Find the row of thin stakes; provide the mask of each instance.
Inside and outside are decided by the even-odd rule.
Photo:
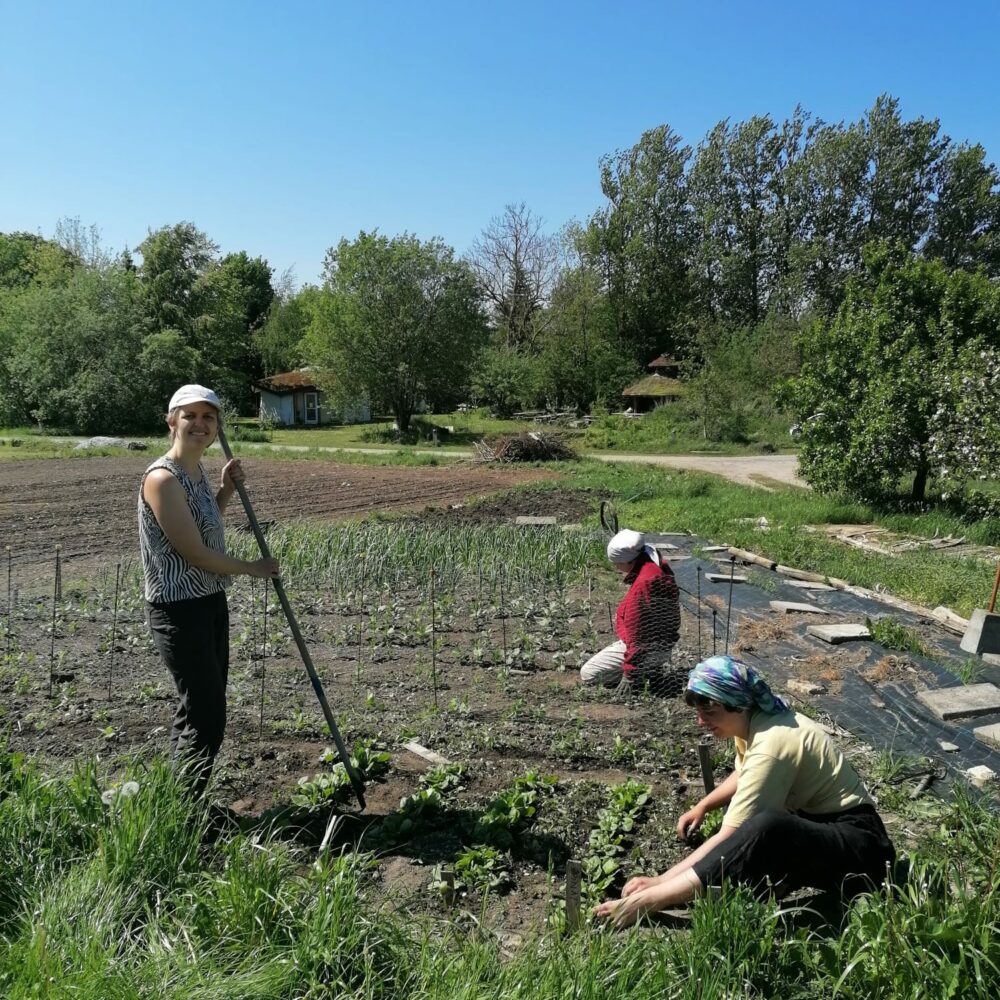
[[[56,640],[59,608],[63,603],[62,582],[62,546],[57,544],[55,548],[51,609],[48,696],[52,698],[55,684],[62,678],[57,666]],[[118,634],[119,605],[123,578],[121,561],[115,563],[115,581],[111,630],[109,640],[109,659],[107,689],[108,702],[112,700],[113,694],[115,662]],[[10,661],[12,652],[14,604],[17,592],[13,584],[13,564],[11,548],[8,544],[5,548],[6,562],[6,605],[5,656]],[[261,663],[261,694],[259,730],[263,732],[265,670],[263,664],[266,654],[268,602],[268,582],[265,578],[263,582],[263,603],[260,659]],[[253,648],[257,650],[256,617],[251,617],[251,643]],[[251,578],[251,604],[256,607],[256,580]]]
[[[48,695],[52,697],[55,685],[63,676],[58,668],[60,659],[56,650],[59,610],[63,602],[63,563],[62,546],[57,544],[55,548],[51,606]],[[259,731],[263,735],[268,633],[268,582],[265,578],[262,590],[262,619],[258,635],[256,614],[251,615],[250,630],[251,660],[260,660],[261,687],[260,692]],[[438,672],[437,571],[431,568],[428,575],[431,621],[430,648],[434,705],[438,706],[439,681]],[[114,684],[115,658],[118,637],[119,605],[124,576],[120,560],[115,565],[115,578],[112,619],[109,641],[109,660],[107,686],[108,701],[112,699]],[[9,544],[5,549],[7,566],[5,651],[8,662],[11,658],[17,590],[14,585],[12,552]],[[495,575],[491,586],[498,593],[503,663],[507,662],[508,651],[506,574],[502,568]],[[364,657],[366,576],[364,569],[368,560],[363,559],[360,583],[359,620],[357,650],[356,683],[360,684]],[[250,578],[251,606],[256,609],[258,587],[256,578]],[[481,602],[484,586],[482,566],[478,570],[478,594]],[[612,612],[609,604],[609,624],[613,627]]]

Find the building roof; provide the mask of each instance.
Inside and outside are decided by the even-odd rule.
[[[671,356],[666,354],[662,354],[648,363],[647,367],[652,368],[665,368],[678,366],[679,362]]]
[[[284,394],[301,391],[318,391],[319,387],[316,385],[314,373],[308,369],[300,369],[294,371],[272,375],[260,380],[255,384],[258,389],[275,394]]]
[[[657,398],[672,397],[679,397],[685,394],[685,388],[677,379],[667,378],[657,374],[653,374],[644,378],[623,390],[622,396],[633,397],[653,397]]]

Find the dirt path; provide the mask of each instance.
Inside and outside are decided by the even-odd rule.
[[[768,487],[767,481],[772,480],[780,483],[807,488],[807,483],[798,476],[798,456],[793,454],[781,455],[738,456],[620,454],[604,452],[589,452],[588,457],[609,462],[623,462],[656,465],[704,472],[721,476],[739,484]]]

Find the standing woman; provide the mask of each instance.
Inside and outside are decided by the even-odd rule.
[[[170,399],[166,421],[170,429],[171,446],[167,453],[149,466],[143,476],[138,501],[139,532],[147,616],[154,644],[176,683],[178,700],[171,734],[175,758],[183,758],[196,797],[203,794],[225,731],[229,644],[229,619],[225,590],[232,575],[277,578],[279,571],[276,559],[240,560],[226,555],[222,515],[236,485],[245,479],[238,458],[223,467],[220,488],[213,493],[201,461],[205,451],[216,439],[222,414],[218,395],[201,385],[184,385]]]

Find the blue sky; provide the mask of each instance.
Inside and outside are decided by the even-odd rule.
[[[765,2],[505,2],[244,2],[0,0],[0,231],[27,230],[50,236],[62,216],[97,224],[108,247],[136,246],[150,228],[189,219],[228,251],[243,249],[268,259],[277,272],[293,266],[299,282],[317,280],[326,248],[363,229],[441,237],[462,253],[506,203],[523,201],[555,231],[572,218],[583,220],[600,205],[599,156],[633,145],[645,129],[667,122],[693,145],[719,119],[768,113],[781,120],[798,104],[827,121],[854,120],[884,91],[899,97],[905,117],[937,117],[952,138],[982,143],[991,161],[1000,158],[997,67],[1000,63],[1000,2]]]

